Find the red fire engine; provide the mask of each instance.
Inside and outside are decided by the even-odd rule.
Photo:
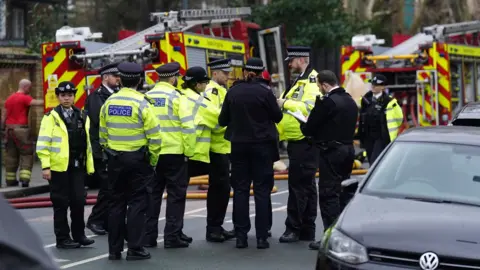
[[[190,66],[201,66],[207,69],[207,63],[216,58],[231,58],[234,69],[231,80],[242,77],[242,65],[247,58],[253,56],[261,57],[270,73],[274,90],[279,93],[285,89],[287,70],[283,59],[285,58],[283,33],[280,26],[268,29],[260,29],[259,25],[241,20],[251,14],[251,10],[249,7],[229,8],[198,10],[194,9],[177,11],[151,13],[151,17],[157,21],[156,25],[93,52],[87,52],[85,44],[85,38],[76,33],[87,29],[65,27],[57,31],[57,41],[42,44],[42,57],[45,105],[45,111],[49,111],[58,104],[54,94],[54,89],[59,82],[69,80],[76,84],[78,88],[86,91],[78,91],[75,103],[77,107],[83,108],[85,100],[90,91],[99,87],[101,82],[98,73],[98,69],[105,64],[122,60],[134,61],[143,65],[145,72],[145,89],[152,87],[158,78],[155,69],[159,66],[169,62],[176,61],[180,63],[182,75]],[[90,34],[87,27],[88,36],[95,36]]]
[[[479,87],[480,79],[480,44],[479,39],[480,21],[467,22],[426,27],[421,32],[400,44],[378,55],[374,55],[373,46],[383,43],[376,41],[375,35],[358,35],[353,37],[351,45],[341,47],[341,81],[345,84],[351,74],[359,74],[367,83],[374,73],[380,73],[386,76],[389,82],[388,89],[403,105],[405,114],[405,126],[416,126],[447,125],[457,111],[468,102],[478,101],[480,97]]]

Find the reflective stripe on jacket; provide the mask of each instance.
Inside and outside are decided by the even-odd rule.
[[[315,104],[316,96],[322,96],[316,83],[316,77],[318,73],[312,68],[306,70],[306,76],[302,75],[295,83],[291,89],[285,94],[285,92],[280,95],[286,99],[282,109],[284,113],[282,121],[276,126],[281,140],[290,140],[295,141],[303,139],[305,137],[300,129],[300,123],[292,116],[286,113],[288,110],[293,112],[298,111],[302,112],[305,117],[309,115]]]
[[[212,130],[211,139],[211,145],[210,150],[215,153],[222,154],[229,154],[231,150],[231,143],[224,138],[226,129],[226,127],[220,127],[217,120],[217,126]],[[221,110],[227,91],[228,90],[214,81],[212,79],[207,86],[206,91],[202,94],[206,97],[209,98],[211,102]]]
[[[211,140],[211,130],[217,126],[220,109],[215,106],[209,99],[191,89],[186,89],[182,91],[186,96],[189,101],[191,107],[193,108],[192,113],[189,117],[194,120],[196,132],[196,143],[195,152],[191,159],[194,160],[209,163],[211,158],[209,156]]]
[[[101,145],[110,149],[118,151],[133,152],[138,150],[144,146],[148,146],[148,150],[150,159],[150,163],[153,167],[157,164],[162,142],[161,138],[160,127],[152,106],[153,101],[149,100],[145,95],[133,89],[123,87],[120,91],[110,96],[102,107],[100,117],[99,140]]]
[[[395,98],[392,98],[390,102],[388,103],[385,111],[386,117],[387,127],[390,140],[391,141],[393,141],[398,135],[399,129],[401,126],[403,122],[403,112],[401,106],[400,106]]]
[[[196,143],[195,127],[193,119],[186,117],[192,115],[192,108],[190,108],[187,98],[172,85],[166,82],[159,82],[154,88],[146,93],[146,96],[154,100],[153,110],[158,119],[161,129],[162,142],[160,155],[167,154],[183,154],[189,157],[193,156]]]
[[[63,172],[67,171],[69,163],[69,140],[67,128],[60,116],[54,109],[49,112],[42,119],[36,146],[36,152],[41,162],[42,168],[50,168],[51,171]],[[93,157],[89,133],[86,132],[87,143],[86,160],[86,164],[85,164],[88,174],[94,173]],[[90,119],[87,117],[85,125],[85,131],[89,130],[90,126]]]

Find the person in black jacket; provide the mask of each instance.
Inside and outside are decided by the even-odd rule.
[[[244,67],[244,74],[245,80],[236,82],[226,95],[219,118],[219,126],[227,126],[225,138],[231,142],[231,181],[234,192],[233,203],[233,220],[236,236],[236,248],[244,248],[248,247],[247,234],[251,228],[249,213],[249,201],[250,185],[253,179],[256,218],[255,223],[257,242],[257,248],[261,249],[270,248],[267,240],[271,214],[270,199],[274,178],[273,163],[279,159],[278,146],[278,135],[275,123],[279,123],[283,116],[279,108],[274,94],[261,81],[261,74],[264,69],[262,60],[257,58],[249,58]]]
[[[106,169],[106,161],[104,158],[102,149],[99,142],[99,116],[101,107],[112,94],[118,91],[119,78],[118,74],[117,63],[112,63],[101,68],[99,72],[102,77],[102,85],[88,96],[85,105],[85,112],[88,116],[90,120],[90,127],[89,132],[91,140],[91,145],[93,153],[95,173],[91,179],[90,177],[90,182],[98,184],[100,188],[98,193],[97,200],[88,219],[86,226],[88,228],[94,233],[98,235],[105,235],[107,230],[108,212],[108,175]],[[88,187],[92,187],[92,183],[90,183]]]
[[[341,182],[349,178],[352,170],[352,166],[354,159],[354,151],[353,140],[358,114],[358,108],[354,100],[343,88],[338,86],[338,81],[336,75],[327,69],[318,73],[316,82],[324,95],[321,99],[318,95],[314,107],[311,112],[306,123],[301,125],[302,133],[306,136],[311,138],[319,149],[319,167],[320,175],[318,184],[319,202],[324,228],[325,230],[332,226],[336,219],[342,211],[344,205],[340,202]],[[310,249],[318,249],[321,242],[314,242],[310,244]]]

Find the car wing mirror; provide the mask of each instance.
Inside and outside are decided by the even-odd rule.
[[[357,189],[359,184],[363,181],[363,177],[354,177],[356,178],[352,178],[342,181],[341,183],[342,189],[352,190],[356,190]]]

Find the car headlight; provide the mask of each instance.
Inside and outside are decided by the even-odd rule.
[[[368,256],[366,248],[352,239],[333,228],[329,238],[323,240],[328,242],[326,242],[326,250],[328,254],[337,259],[351,264],[360,264],[364,263],[368,261]]]

